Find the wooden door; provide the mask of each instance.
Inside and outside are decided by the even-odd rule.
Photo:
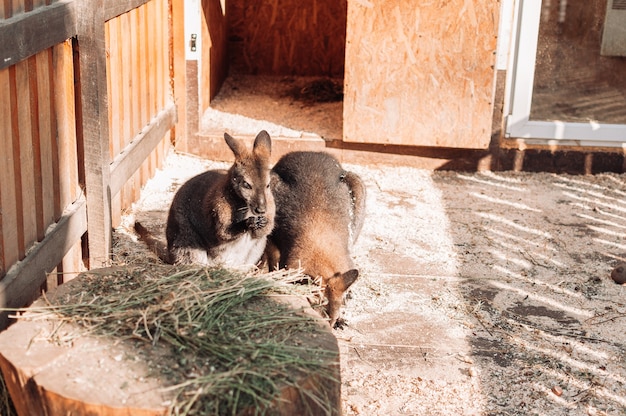
[[[466,148],[487,148],[490,142],[495,74],[495,56],[499,1],[491,0],[437,0],[429,2],[394,0],[349,1],[348,10],[344,100],[344,141],[351,142]]]

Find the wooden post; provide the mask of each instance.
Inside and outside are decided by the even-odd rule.
[[[186,48],[184,25],[185,0],[169,0],[168,5],[171,17],[170,20],[171,27],[170,32],[170,79],[173,79],[173,91],[174,101],[177,107],[177,113],[178,121],[173,131],[174,137],[173,139],[177,149],[183,152],[188,152],[187,141],[187,106],[186,73],[185,46]]]
[[[82,140],[84,152],[84,178],[87,203],[89,268],[104,266],[110,264],[110,255],[112,234],[111,215],[110,175],[109,166],[110,159],[109,150],[105,40],[104,17],[104,0],[89,0],[82,2],[78,9],[78,18],[79,82],[80,88],[78,112],[79,122],[79,136]]]

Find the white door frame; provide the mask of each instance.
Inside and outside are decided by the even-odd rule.
[[[507,82],[508,108],[506,120],[506,137],[523,139],[524,143],[533,144],[579,146],[610,147],[619,147],[626,148],[626,124],[606,124],[594,122],[530,121],[530,114],[534,77],[542,0],[518,0],[514,15],[511,61],[507,73]]]

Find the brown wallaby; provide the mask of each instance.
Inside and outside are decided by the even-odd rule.
[[[252,151],[248,150],[244,144],[225,133],[223,137],[235,156],[235,161],[229,170],[211,170],[195,176],[182,185],[175,195],[171,205],[166,226],[167,254],[166,262],[174,264],[193,264],[235,266],[256,264],[262,257],[268,236],[274,225],[275,205],[270,186],[270,171],[271,139],[266,131],[261,131],[255,139]],[[136,223],[135,228],[142,237],[142,227]]]
[[[365,215],[366,188],[358,175],[344,170],[333,155],[322,152],[291,152],[282,157],[273,168],[271,182],[277,209],[274,229],[269,239],[266,255],[270,267],[303,268],[304,273],[314,278],[320,278],[328,302],[326,307],[331,327],[335,327],[339,316],[344,294],[358,277],[358,270],[354,268],[350,250],[361,230]]]

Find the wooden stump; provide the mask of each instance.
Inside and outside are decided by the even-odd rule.
[[[81,329],[77,324],[47,317],[39,320],[21,319],[0,334],[0,367],[18,415],[102,415],[109,416],[133,415],[146,416],[167,415],[173,399],[173,393],[165,388],[172,385],[153,368],[153,363],[144,361],[137,352],[137,341],[102,336],[80,335]],[[314,376],[303,374],[297,383],[300,389],[323,389],[323,396],[332,410],[330,414],[340,414],[340,378],[337,342],[326,322],[320,319],[320,325],[326,325],[320,336],[303,337],[303,342],[309,343],[311,349],[321,348],[337,352],[335,358],[326,363],[333,376],[333,382],[326,379],[320,381]],[[273,412],[283,415],[325,414],[316,403],[297,391],[295,387],[283,387],[280,397],[273,401]],[[81,285],[82,275],[72,281],[61,286],[47,295],[52,300],[61,296]],[[314,314],[303,297],[289,297],[288,303],[297,311],[304,307]],[[41,298],[32,306],[41,306],[45,304]],[[254,414],[254,409],[250,409],[239,414]],[[96,273],[106,274],[109,269],[102,269]],[[167,366],[165,361],[158,365]]]

